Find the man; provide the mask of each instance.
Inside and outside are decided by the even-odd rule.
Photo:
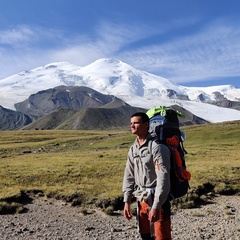
[[[170,207],[170,203],[168,199],[170,188],[170,151],[165,145],[157,143],[152,136],[148,133],[149,125],[149,118],[144,112],[139,112],[131,115],[131,132],[137,136],[133,144],[129,150],[124,176],[123,184],[124,202],[125,202],[124,209],[124,216],[127,220],[131,220],[132,216],[130,208],[131,200],[133,196],[137,198],[138,202],[138,214],[137,214],[139,230],[141,236],[143,240],[150,240],[154,239],[158,240],[163,239],[171,239]]]

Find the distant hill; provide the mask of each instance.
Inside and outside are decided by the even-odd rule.
[[[146,109],[138,108],[127,105],[116,108],[108,108],[104,107],[96,108],[89,108],[81,110],[77,110],[61,109],[55,111],[43,117],[24,127],[23,129],[29,130],[32,129],[67,129],[86,130],[90,130],[123,129],[130,129],[130,118],[133,113],[140,111],[146,112]],[[180,111],[186,116],[183,118],[179,118],[180,124],[181,125],[204,124],[208,122],[198,117],[190,112],[177,106],[171,107]]]
[[[22,129],[59,129],[92,130],[96,129],[100,130],[107,129],[129,129],[130,123],[130,118],[132,114],[138,111],[145,111],[144,109],[127,106],[123,106],[116,108],[89,108],[81,110],[75,110],[63,109],[57,110],[37,120]]]
[[[115,108],[121,106],[128,105],[128,104],[112,95],[102,94],[90,88],[81,86],[59,86],[57,87],[40,91],[35,94],[30,95],[25,101],[15,104],[16,110],[23,113],[28,115],[34,120],[53,112],[58,109],[78,110],[82,109],[91,108],[96,108],[105,106],[105,108]]]
[[[19,129],[28,124],[32,122],[31,118],[28,116],[20,112],[19,112],[4,108],[5,107],[0,106],[0,130],[15,130]]]
[[[58,86],[58,87],[41,91],[32,95],[24,101],[16,104],[17,111],[2,108],[2,123],[0,126],[0,130],[29,129],[102,129],[129,129],[130,118],[132,114],[138,111],[146,112],[146,109],[131,106],[123,101],[111,95],[102,94],[88,87],[70,86]],[[182,107],[176,105],[171,107],[180,111],[185,115],[185,118],[181,118],[180,121],[181,125],[203,124],[208,122],[207,121],[196,116]]]

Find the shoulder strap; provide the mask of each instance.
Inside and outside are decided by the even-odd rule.
[[[148,143],[148,150],[151,155],[152,153],[152,141],[154,140],[150,140]]]

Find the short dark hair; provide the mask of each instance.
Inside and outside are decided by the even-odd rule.
[[[136,116],[141,117],[141,119],[143,123],[148,122],[149,122],[149,118],[147,114],[143,112],[138,112],[134,113],[131,117],[131,118]]]

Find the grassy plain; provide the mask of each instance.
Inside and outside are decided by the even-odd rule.
[[[64,130],[19,130],[17,131],[2,131],[0,135],[0,199],[16,195],[22,190],[31,190],[35,189],[42,190],[46,195],[53,196],[74,196],[72,195],[83,196],[85,202],[91,202],[99,200],[112,199],[122,196],[121,187],[128,149],[135,138],[129,131],[98,131]],[[215,191],[220,192],[231,190],[240,193],[240,121],[234,121],[236,122],[189,126],[181,128],[187,132],[187,140],[184,144],[187,151],[186,160],[187,166],[192,175],[190,183],[191,187],[193,188],[206,183],[210,183],[215,186]]]

